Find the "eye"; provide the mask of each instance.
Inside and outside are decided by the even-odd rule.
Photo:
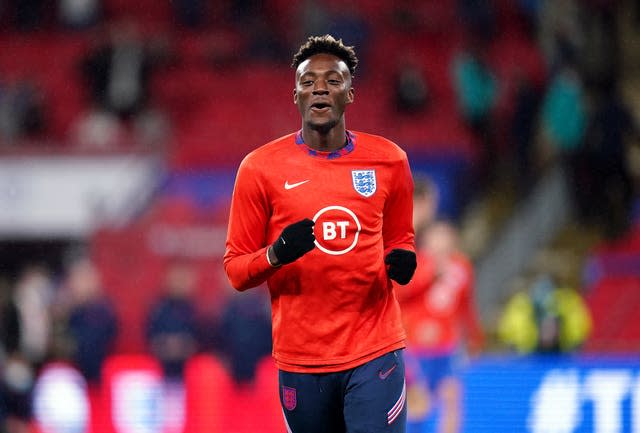
[[[336,79],[329,79],[328,82],[329,84],[334,85],[340,85],[341,83],[341,81]]]
[[[301,82],[301,85],[304,86],[309,86],[313,85],[313,80],[305,80]]]

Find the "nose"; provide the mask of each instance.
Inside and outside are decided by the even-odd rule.
[[[328,91],[326,83],[322,80],[317,80],[314,84],[313,94],[317,95],[320,94],[328,94]]]

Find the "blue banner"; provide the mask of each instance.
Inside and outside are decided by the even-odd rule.
[[[463,404],[463,431],[470,433],[514,433],[518,432],[549,433],[640,433],[640,356],[630,357],[571,357],[537,356],[518,358],[483,358],[468,365],[462,377],[464,391]]]

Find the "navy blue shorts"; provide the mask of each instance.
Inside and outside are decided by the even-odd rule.
[[[401,349],[384,355],[352,369],[333,373],[293,373],[279,370],[279,386],[280,400],[289,433],[374,433],[383,432],[404,433],[406,426],[406,394],[404,362]]]
[[[445,378],[456,376],[456,369],[457,359],[455,354],[447,354],[446,355],[442,355],[427,357],[422,357],[418,356],[417,360],[420,366],[422,374],[428,384],[431,391],[435,392]]]

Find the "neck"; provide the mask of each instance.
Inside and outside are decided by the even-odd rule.
[[[313,128],[307,125],[303,125],[302,132],[302,136],[306,145],[315,150],[326,152],[330,152],[343,148],[346,142],[346,129],[344,123],[340,123],[325,131],[320,128]]]

